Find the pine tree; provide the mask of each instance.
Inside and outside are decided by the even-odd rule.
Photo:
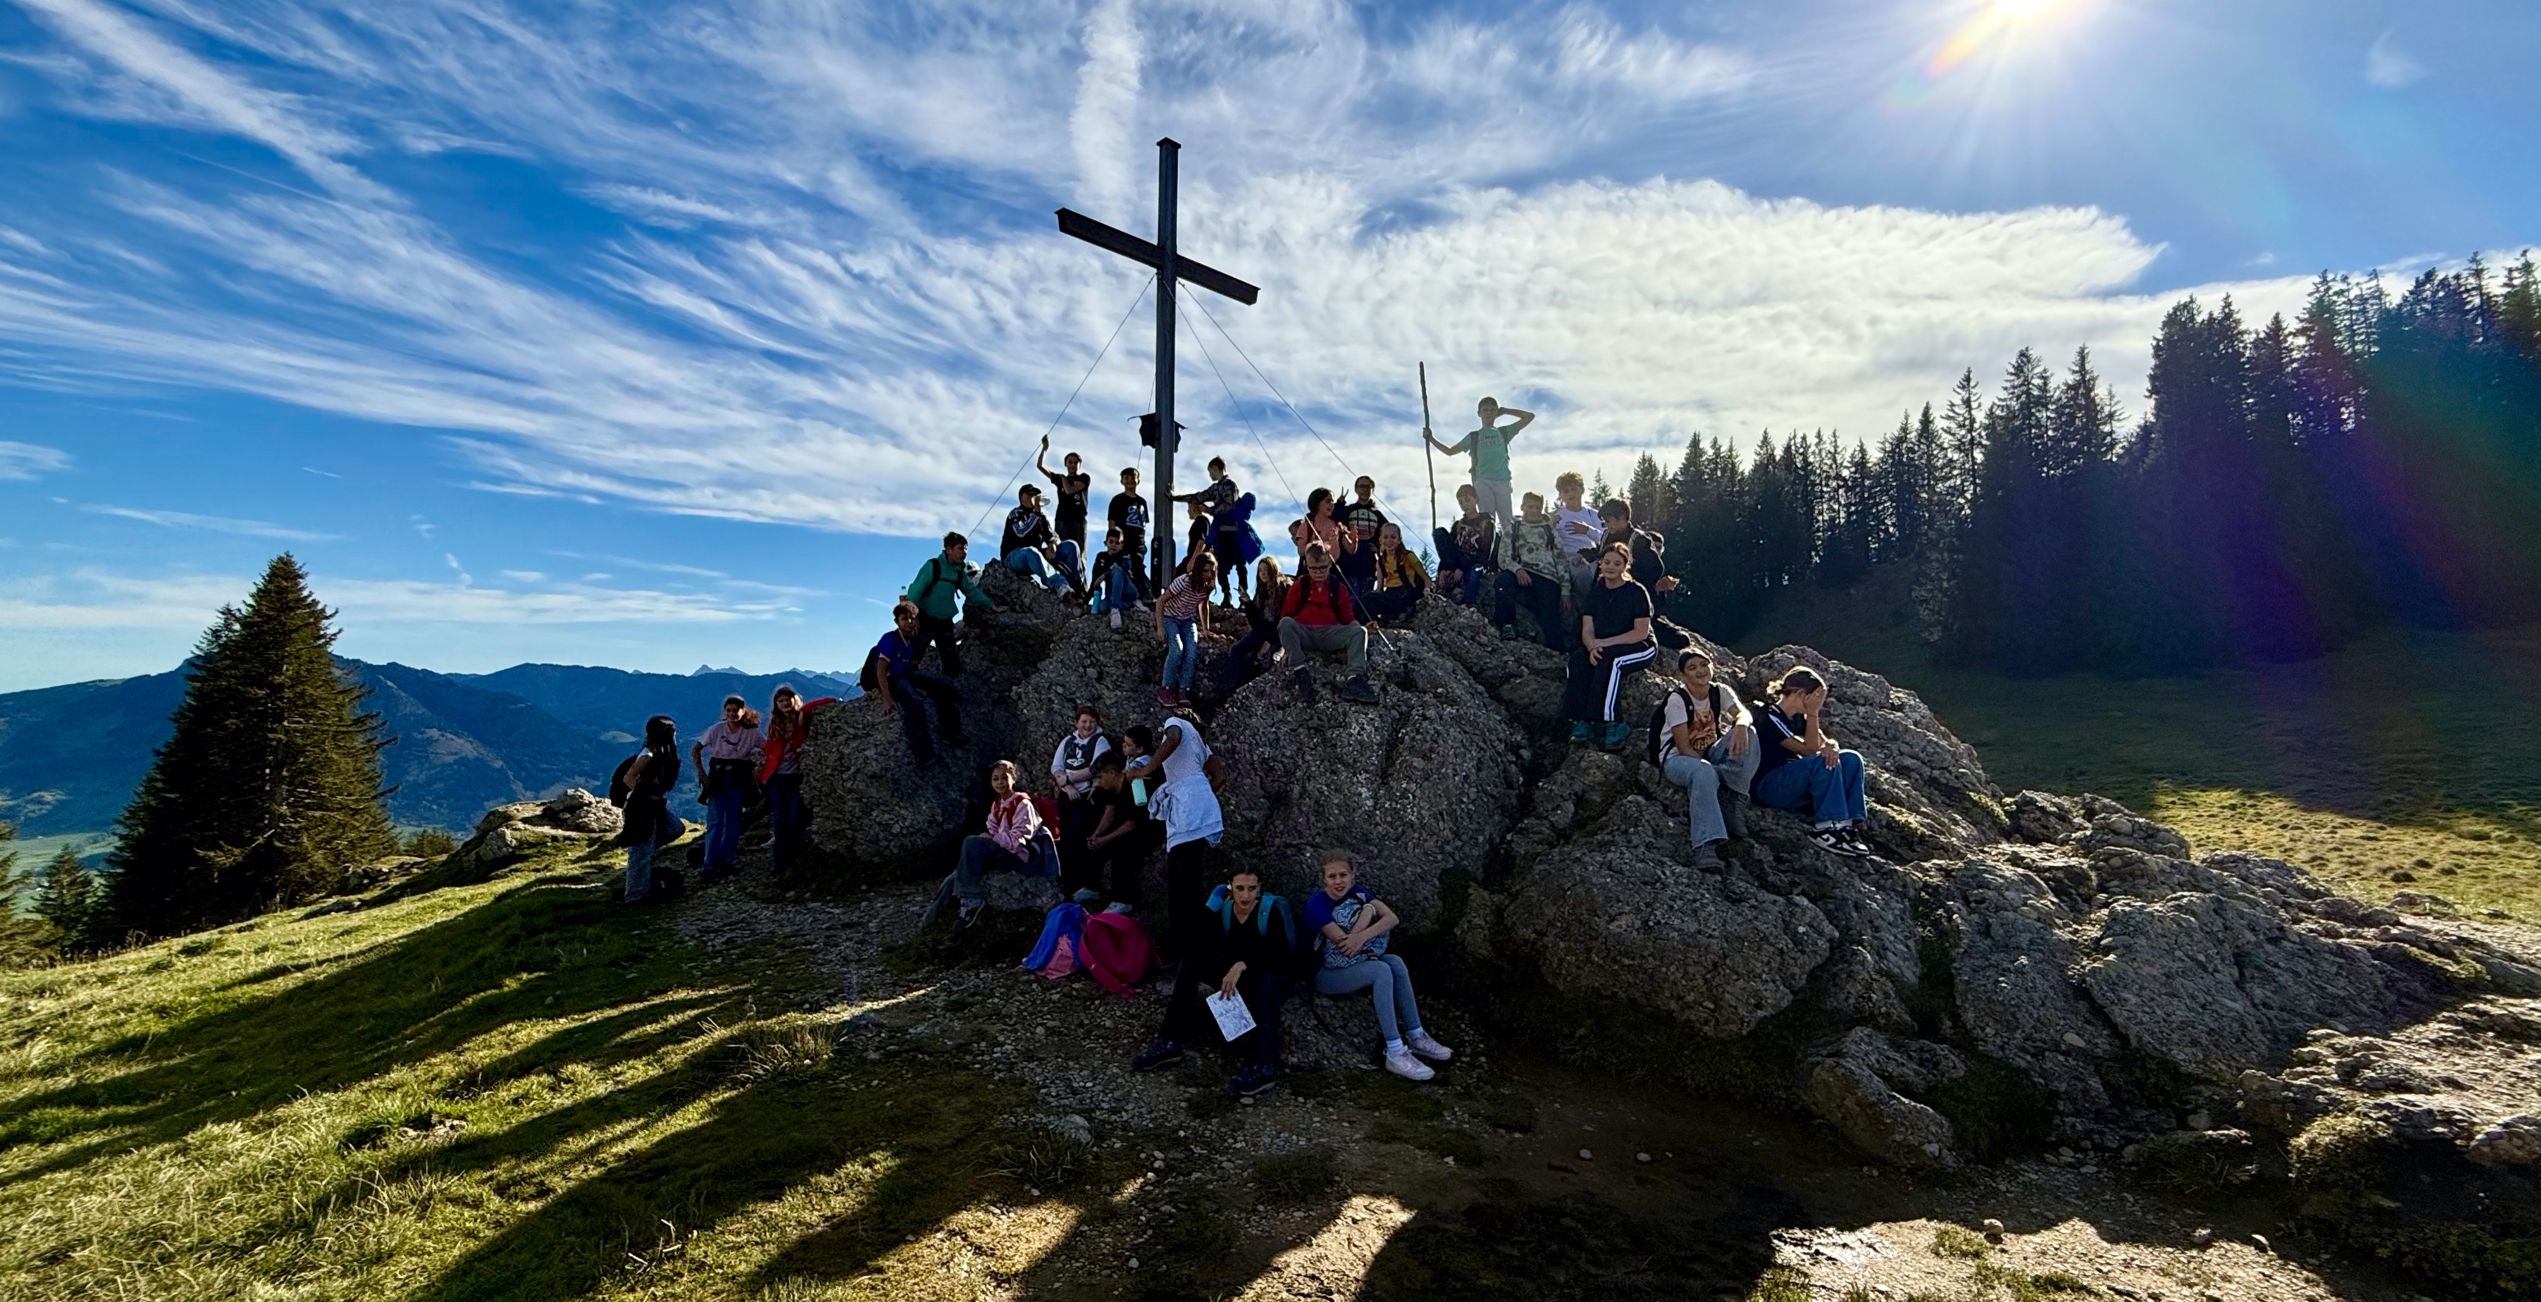
[[[44,949],[42,928],[23,914],[20,904],[30,882],[18,866],[18,855],[13,846],[17,833],[14,824],[0,820],[0,962],[20,963],[41,957]]]
[[[225,608],[197,646],[170,738],[160,749],[123,817],[108,883],[108,915],[116,932],[161,935],[213,925],[322,894],[338,885],[348,870],[392,851],[395,839],[382,805],[377,715],[361,711],[363,690],[345,680],[332,658],[332,615],[309,591],[297,561],[287,553],[272,563],[243,608]]]
[[[1668,513],[1668,485],[1655,458],[1645,451],[1637,460],[1624,496],[1631,506],[1633,519],[1642,528],[1656,528]]]
[[[35,913],[51,926],[57,948],[70,949],[81,947],[90,935],[98,895],[95,876],[78,854],[65,844],[49,864],[36,894]]]
[[[1588,507],[1593,510],[1602,510],[1603,504],[1615,496],[1603,474],[1602,468],[1593,473],[1591,482],[1587,490],[1585,501]]]

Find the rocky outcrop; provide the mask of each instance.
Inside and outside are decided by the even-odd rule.
[[[2326,1034],[2400,1046],[2508,1039],[2518,1020],[2501,998],[2541,996],[2531,965],[2423,905],[2410,915],[2334,895],[2295,865],[2241,853],[2194,855],[2178,832],[2099,797],[1999,791],[1977,758],[1911,691],[1800,646],[1748,659],[1714,648],[1720,674],[1753,701],[1778,672],[1804,662],[1828,677],[1830,731],[1868,759],[1878,860],[1841,860],[1808,843],[1798,820],[1761,810],[1719,874],[1692,868],[1680,792],[1643,761],[1639,728],[1616,756],[1567,744],[1560,715],[1562,658],[1499,635],[1471,612],[1435,601],[1372,648],[1378,703],[1294,705],[1276,672],[1202,711],[1206,732],[1228,767],[1226,862],[1261,868],[1276,891],[1305,893],[1320,849],[1345,848],[1413,930],[1435,933],[1536,993],[1634,1014],[1623,1020],[1677,1041],[1759,1039],[1784,1056],[1781,1097],[1801,1099],[1864,1149],[1901,1164],[1946,1168],[2002,1144],[1978,1133],[1989,1115],[2036,1106],[2063,1142],[2116,1149],[2173,1131],[2193,1109],[2241,1099],[2247,1126],[2284,1133],[2372,1110],[2311,1073],[2303,1057]],[[1044,787],[1043,760],[1081,701],[1101,707],[1108,727],[1154,721],[1158,647],[1146,629],[1117,630],[989,569],[997,609],[976,621],[961,686],[973,743],[942,770],[912,771],[896,725],[862,702],[818,718],[806,783],[825,816],[814,833],[841,872],[942,871],[973,814],[979,767],[1000,754],[1020,759],[1030,787]],[[2528,1170],[2535,1125],[2528,1105],[2460,1108],[2426,1130],[2490,1170]],[[1639,726],[1665,689],[1664,676],[1645,672],[1626,685],[1622,716]],[[1203,655],[1203,696],[1216,678],[1215,648]]]
[[[527,801],[496,805],[480,818],[470,837],[444,861],[453,872],[483,874],[516,863],[538,852],[562,845],[580,849],[603,847],[617,836],[623,825],[622,812],[587,790],[572,788],[547,801]]]

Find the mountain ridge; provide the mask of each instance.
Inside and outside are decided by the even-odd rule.
[[[526,663],[485,674],[449,674],[395,662],[377,664],[339,657],[338,663],[364,686],[393,743],[381,755],[390,813],[399,824],[465,829],[491,803],[548,796],[566,787],[602,785],[651,714],[668,713],[678,720],[682,737],[692,736],[716,718],[724,695],[735,692],[761,705],[779,683],[790,683],[808,697],[858,694],[853,683],[810,672],[665,674],[591,666]],[[64,684],[0,695],[0,815],[31,836],[103,831],[111,827],[170,731],[170,716],[184,696],[185,665],[162,673]]]

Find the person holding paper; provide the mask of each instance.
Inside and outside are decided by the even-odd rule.
[[[1264,892],[1258,871],[1237,867],[1225,885],[1211,894],[1199,944],[1191,947],[1177,970],[1160,1037],[1131,1060],[1132,1071],[1149,1072],[1177,1063],[1185,1056],[1185,1044],[1219,1037],[1229,1018],[1214,1014],[1206,999],[1237,1000],[1255,1025],[1250,1030],[1238,1029],[1234,1041],[1245,1050],[1246,1065],[1228,1081],[1228,1091],[1239,1098],[1257,1095],[1275,1083],[1280,1056],[1280,1016],[1297,967],[1298,937],[1292,911],[1282,897]]]

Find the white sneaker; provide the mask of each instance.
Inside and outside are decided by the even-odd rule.
[[[1433,1061],[1444,1062],[1453,1058],[1453,1051],[1424,1031],[1409,1038],[1406,1045],[1410,1052]]]
[[[1115,607],[1109,611],[1109,622],[1111,629],[1116,631],[1122,628],[1123,621],[1121,608]]]
[[[1105,907],[1103,912],[1113,914],[1128,914],[1133,912],[1132,906],[1126,903],[1114,902]]]
[[[1407,1050],[1388,1053],[1385,1057],[1385,1070],[1413,1081],[1426,1081],[1434,1078],[1435,1072]]]

